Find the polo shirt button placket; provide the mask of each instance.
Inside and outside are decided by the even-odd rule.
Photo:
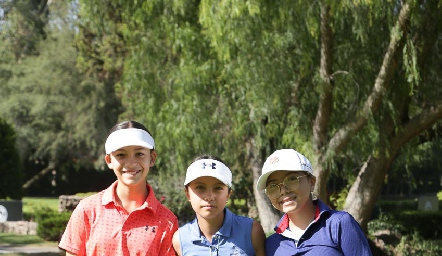
[[[210,247],[210,254],[211,256],[215,256],[216,255],[217,256],[218,254],[217,255],[217,250],[216,246],[212,245]]]
[[[212,240],[212,244],[210,246],[210,255],[213,256],[211,255],[216,255],[218,256],[218,246],[217,246],[219,242],[218,239],[219,241],[219,235],[215,235]]]

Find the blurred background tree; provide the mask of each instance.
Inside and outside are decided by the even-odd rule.
[[[108,130],[117,120],[120,104],[109,82],[100,80],[86,73],[81,73],[77,66],[78,48],[75,40],[78,30],[77,20],[78,2],[72,1],[2,1],[3,14],[0,38],[2,42],[0,49],[3,57],[0,64],[1,75],[0,114],[15,127],[17,134],[17,144],[21,157],[25,163],[23,189],[27,192],[34,185],[39,186],[36,182],[43,179],[44,183],[39,187],[47,187],[49,191],[53,190],[53,175],[59,177],[59,185],[66,184],[73,171],[83,169],[103,169],[102,159],[103,155],[102,145]],[[97,187],[104,188],[98,179]],[[100,166],[94,166],[97,160]]]
[[[440,177],[440,161],[429,161],[430,152],[441,152],[438,146],[442,116],[441,87],[441,39],[442,19],[440,1],[287,1],[184,0],[120,1],[116,0],[40,1],[46,6],[40,16],[45,25],[42,33],[36,28],[32,30],[39,40],[31,54],[12,42],[12,32],[20,32],[19,25],[24,13],[18,11],[20,1],[1,1],[3,7],[1,52],[8,57],[0,59],[1,83],[0,115],[16,126],[19,147],[25,161],[39,164],[40,170],[55,170],[72,183],[74,170],[103,169],[102,152],[107,130],[119,120],[134,119],[144,123],[152,132],[157,142],[159,156],[156,169],[148,176],[158,195],[166,195],[165,203],[178,215],[187,214],[189,209],[182,190],[185,170],[193,158],[201,154],[218,155],[230,166],[234,174],[235,196],[245,201],[245,211],[256,218],[256,211],[266,231],[271,231],[279,215],[273,209],[263,193],[254,189],[265,158],[277,148],[295,148],[312,160],[318,181],[316,191],[321,199],[329,203],[330,195],[341,194],[341,205],[355,217],[365,229],[380,195],[389,191],[406,191],[417,194],[423,170],[431,171],[431,177]],[[402,179],[404,174],[409,180],[398,190],[392,179]],[[437,184],[425,193],[436,193],[441,187]]]
[[[0,199],[10,199],[21,200],[22,196],[22,168],[20,159],[18,151],[16,147],[16,135],[13,127],[0,117],[0,175],[2,178],[0,182]]]

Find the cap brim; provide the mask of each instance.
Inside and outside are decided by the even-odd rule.
[[[206,174],[198,176],[192,177],[186,177],[186,179],[184,183],[184,186],[188,185],[188,184],[197,179],[201,177],[212,177],[217,179],[227,186],[230,187],[232,186],[226,181],[222,179],[225,178],[221,175],[216,173],[214,174]]]
[[[272,170],[274,171],[270,171],[262,175],[258,178],[257,185],[256,187],[258,191],[264,190],[266,187],[266,183],[269,175],[270,175],[277,170]]]

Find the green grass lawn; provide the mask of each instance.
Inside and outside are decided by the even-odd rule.
[[[37,207],[48,207],[56,211],[58,211],[58,207],[59,199],[57,198],[36,197],[35,197],[25,197],[22,199],[23,207],[23,212],[24,214],[29,213],[33,213],[34,211],[33,209]]]
[[[9,233],[0,233],[0,245],[4,244],[13,245],[44,246],[56,246],[58,242],[46,241],[36,235],[20,235]]]

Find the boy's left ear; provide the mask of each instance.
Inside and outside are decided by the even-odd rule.
[[[113,166],[111,160],[110,154],[106,154],[104,158],[105,161],[108,166],[108,168],[113,169],[112,166]]]
[[[233,192],[233,191],[230,187],[230,191],[227,197],[227,200],[229,200]]]
[[[188,192],[188,189],[184,188],[184,190],[187,200],[190,201],[190,196]]]
[[[310,176],[309,179],[311,186],[313,186],[314,187],[316,183],[316,177],[314,176]]]
[[[156,151],[153,151],[152,149],[151,153],[150,157],[151,157],[150,163],[150,167],[154,166],[157,156],[157,155]]]

